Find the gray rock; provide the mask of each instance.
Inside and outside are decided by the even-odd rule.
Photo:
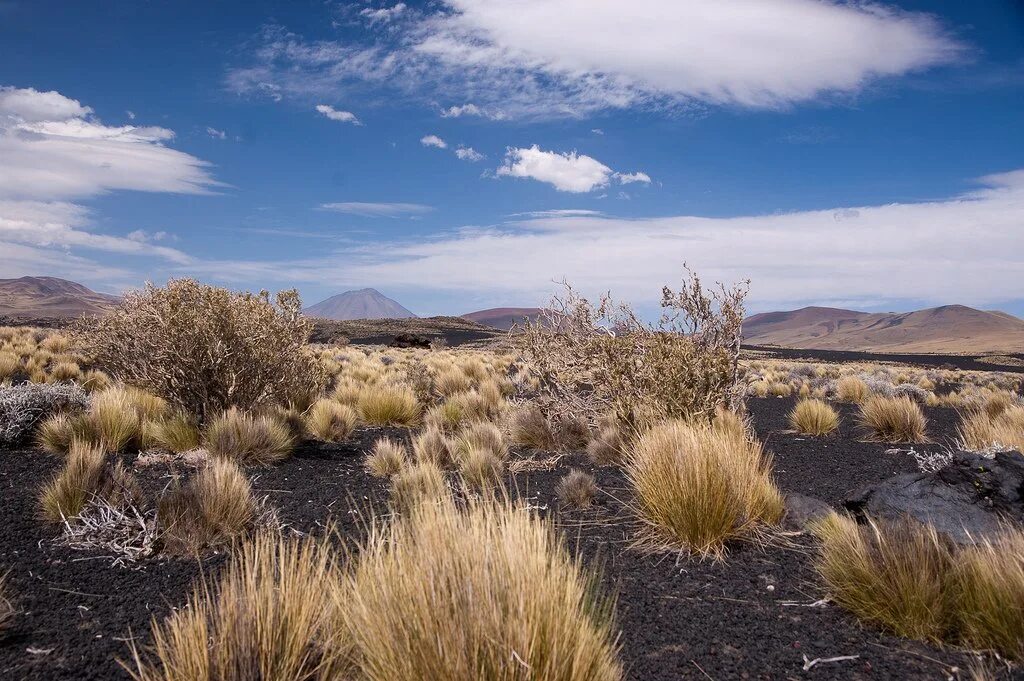
[[[899,475],[881,483],[864,487],[848,496],[843,504],[860,519],[865,516],[893,520],[905,515],[924,523],[930,523],[957,543],[968,543],[971,538],[992,537],[1007,521],[1024,525],[1024,455],[1017,452],[1001,452],[990,458],[980,454],[960,452],[953,454],[951,462],[940,470],[930,473],[914,473]]]
[[[806,531],[809,525],[829,514],[833,509],[829,504],[817,498],[797,493],[786,493],[784,501],[785,509],[783,520],[783,525],[787,530],[796,531]]]

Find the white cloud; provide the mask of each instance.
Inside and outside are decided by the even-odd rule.
[[[403,13],[408,7],[403,3],[398,3],[392,7],[375,9],[370,8],[366,8],[361,11],[360,15],[367,19],[371,25],[377,23],[389,23]]]
[[[207,162],[163,145],[174,137],[173,131],[161,127],[107,126],[95,118],[91,108],[57,92],[42,92],[29,88],[0,87],[0,203],[0,238],[6,247],[0,253],[0,263],[6,270],[17,269],[19,257],[40,264],[52,255],[74,259],[71,249],[87,249],[117,254],[154,256],[181,265],[192,259],[180,250],[152,243],[155,239],[139,239],[136,231],[124,237],[93,232],[89,209],[68,199],[84,199],[117,190],[206,194],[219,184],[209,175]],[[22,244],[20,249],[9,248],[12,243]]]
[[[337,202],[321,204],[320,209],[325,210],[368,217],[397,217],[405,215],[412,216],[421,215],[432,211],[433,207],[421,204],[411,203],[383,203],[361,202]]]
[[[613,172],[611,168],[591,157],[575,152],[562,153],[542,150],[536,144],[528,148],[509,148],[503,165],[496,170],[497,175],[532,179],[551,184],[559,191],[581,193],[608,186],[609,182],[613,178],[622,183],[642,182],[649,183],[651,178],[644,172],[625,174]]]
[[[283,281],[341,285],[386,281],[393,287],[466,295],[488,295],[495,299],[536,301],[552,293],[554,281],[566,278],[591,295],[609,289],[617,296],[641,304],[656,305],[662,284],[677,284],[684,259],[709,282],[752,278],[752,305],[760,309],[793,307],[806,304],[876,305],[913,303],[989,306],[1024,298],[1024,190],[1024,170],[983,178],[981,189],[940,201],[869,206],[840,206],[824,210],[718,218],[681,215],[642,219],[578,213],[545,214],[488,228],[466,228],[403,243],[369,243],[360,248],[347,248],[343,254],[288,263],[205,263],[210,272],[231,276],[257,276]]]
[[[351,112],[342,110],[338,110],[329,105],[319,104],[314,109],[332,121],[351,123],[355,125],[363,125],[356,116]]]
[[[134,112],[130,110],[126,110],[126,115],[128,116],[129,120],[135,120],[136,116]]]
[[[502,120],[507,117],[501,110],[486,110],[471,102],[463,105],[454,105],[441,110],[441,116],[445,118],[457,118],[465,116],[481,117],[496,120]]]
[[[443,0],[438,10],[418,13],[395,29],[358,41],[309,43],[280,29],[267,30],[250,66],[229,72],[229,85],[238,91],[301,95],[339,92],[356,80],[397,88],[426,101],[441,99],[469,102],[444,110],[444,116],[473,115],[497,110],[508,116],[579,116],[603,109],[685,107],[700,104],[777,108],[839,94],[854,94],[875,81],[955,61],[967,51],[932,16],[872,3],[852,3],[818,0],[634,0],[625,12],[621,0]]]
[[[441,149],[446,149],[448,145],[443,139],[436,135],[430,134],[422,137],[420,141],[423,146],[434,147]]]
[[[622,184],[639,183],[649,184],[652,181],[649,175],[640,171],[632,173],[615,173],[614,177]]]
[[[486,158],[484,154],[478,152],[471,147],[460,146],[455,151],[456,156],[461,160],[464,160],[472,162],[477,162]]]
[[[219,130],[209,126],[207,126],[206,131],[209,136],[216,139],[225,140],[227,136],[225,131]]]

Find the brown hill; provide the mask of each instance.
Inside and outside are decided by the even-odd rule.
[[[119,299],[114,296],[95,292],[78,283],[54,277],[36,277],[27,276],[15,279],[0,279],[0,315],[18,318],[47,318],[70,317],[103,313],[118,303]]]
[[[541,311],[539,308],[524,308],[507,307],[503,308],[493,308],[469,313],[461,315],[462,318],[475,322],[482,325],[504,330],[510,330],[514,324],[522,325],[524,319],[536,320]]]
[[[949,305],[904,313],[869,313],[822,307],[809,307],[787,312],[770,312],[751,316],[744,322],[744,342],[751,345],[771,345],[796,348],[877,352],[944,353],[1024,352],[1024,320],[1002,312],[983,311],[960,305]]]
[[[400,319],[413,318],[417,316],[397,302],[385,296],[375,289],[367,288],[340,293],[302,310],[307,316],[333,320],[382,319]]]

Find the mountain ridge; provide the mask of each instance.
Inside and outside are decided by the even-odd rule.
[[[0,279],[0,315],[17,318],[44,318],[75,317],[86,315],[101,314],[109,310],[119,302],[119,297],[93,291],[80,283],[56,277],[44,276],[24,276],[18,278]]]
[[[308,316],[337,321],[346,321],[360,319],[400,319],[417,318],[416,314],[412,312],[393,299],[389,298],[373,288],[364,288],[342,292],[303,309],[303,313]]]

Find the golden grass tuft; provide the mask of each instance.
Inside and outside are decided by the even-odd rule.
[[[231,408],[212,420],[205,428],[204,441],[206,447],[212,455],[227,458],[242,464],[272,465],[288,458],[293,450],[294,442],[288,429],[280,420],[268,415],[253,415]]]
[[[826,402],[819,399],[801,399],[787,416],[792,429],[799,433],[818,436],[827,435],[835,431],[839,424],[839,416],[835,409]]]
[[[618,465],[624,460],[627,447],[625,437],[622,431],[622,426],[613,418],[602,418],[598,424],[598,431],[587,444],[586,449],[587,455],[591,462],[599,466]]]
[[[152,620],[152,647],[144,655],[133,647],[135,669],[128,669],[136,681],[195,681],[200,679],[224,681],[279,680],[326,681],[347,678],[348,647],[338,611],[340,579],[333,555],[326,542],[311,539],[299,540],[262,535],[238,548],[216,585],[207,583],[197,586],[188,603],[161,622]]]
[[[960,552],[956,561],[955,607],[957,612],[963,642],[975,649],[994,649],[1018,661],[1024,660],[1024,530],[1010,528],[993,540],[982,540]]]
[[[760,443],[751,441],[731,429],[721,429],[674,420],[655,427],[641,436],[630,452],[625,465],[626,474],[636,493],[639,514],[649,527],[652,542],[675,548],[684,548],[702,557],[721,557],[728,539],[757,535],[763,523],[774,524],[781,518],[783,507],[782,495],[772,482],[770,457],[764,453]]]
[[[364,467],[371,476],[383,478],[393,476],[403,468],[408,458],[406,446],[401,442],[385,437],[377,440],[372,449],[366,456],[364,460]]]
[[[858,377],[854,376],[846,376],[839,378],[836,384],[836,394],[838,399],[845,402],[859,403],[864,401],[869,395],[870,391],[865,381]]]
[[[452,462],[452,454],[450,444],[442,431],[435,426],[427,426],[413,438],[412,443],[413,456],[417,462],[429,462],[439,466],[446,466]]]
[[[94,433],[99,442],[107,451],[118,452],[137,440],[141,433],[141,423],[139,413],[136,408],[136,395],[118,385],[101,391],[93,395],[88,413],[94,429]]]
[[[867,398],[861,405],[859,420],[860,425],[869,431],[870,437],[878,441],[894,443],[909,442],[922,443],[927,441],[927,420],[919,404],[906,396],[888,397],[874,395]]]
[[[457,463],[474,451],[488,451],[498,459],[503,461],[508,455],[508,447],[499,428],[490,422],[475,422],[469,424],[462,429],[453,440],[453,453]]]
[[[972,409],[965,413],[958,428],[958,438],[962,447],[970,451],[983,451],[995,448],[1006,448],[1024,452],[1024,406],[1010,406],[998,412],[993,418],[986,409]]]
[[[77,381],[81,376],[81,369],[77,363],[71,362],[60,362],[50,366],[48,371],[49,377],[52,381]]]
[[[391,478],[391,504],[397,511],[406,512],[419,503],[436,503],[444,499],[451,493],[443,471],[435,462],[428,460],[419,460],[411,465],[404,467]]]
[[[339,442],[347,439],[352,433],[357,425],[358,415],[353,408],[333,400],[321,399],[314,403],[305,416],[305,421],[308,432],[318,439],[327,442]]]
[[[200,439],[200,432],[189,416],[182,412],[178,412],[157,420],[145,421],[143,425],[143,439],[147,446],[155,446],[176,453],[180,453],[193,450],[199,447]]]
[[[594,476],[578,469],[571,469],[566,475],[562,477],[556,486],[555,491],[562,504],[573,507],[582,508],[587,508],[592,505],[598,490]]]
[[[194,552],[206,547],[226,543],[244,534],[252,525],[256,512],[256,503],[249,480],[237,464],[225,458],[213,458],[183,486],[169,490],[159,501],[158,516],[163,539],[169,551],[180,553]]]
[[[357,561],[345,582],[343,615],[353,645],[354,677],[368,681],[421,681],[425,679],[511,681],[528,678],[549,681],[614,681],[623,678],[611,621],[612,604],[595,593],[596,580],[585,571],[579,559],[571,555],[554,529],[534,512],[500,503],[476,502],[460,513],[453,503],[420,504],[388,527],[377,526],[359,549]]]
[[[76,440],[70,446],[65,464],[52,480],[46,484],[40,492],[39,503],[41,514],[44,519],[51,522],[60,522],[79,515],[89,500],[99,492],[103,479],[105,467],[105,453],[102,447]]]
[[[556,449],[558,444],[550,422],[537,405],[527,405],[513,412],[509,418],[508,423],[509,438],[511,442],[538,450],[550,451]]]
[[[471,379],[463,371],[456,367],[450,367],[438,373],[434,380],[434,389],[441,397],[449,397],[458,393],[468,391],[472,385]]]
[[[363,388],[358,398],[358,412],[364,422],[370,425],[385,425],[408,426],[416,425],[420,421],[421,405],[413,390],[406,386],[398,385],[370,385]]]

